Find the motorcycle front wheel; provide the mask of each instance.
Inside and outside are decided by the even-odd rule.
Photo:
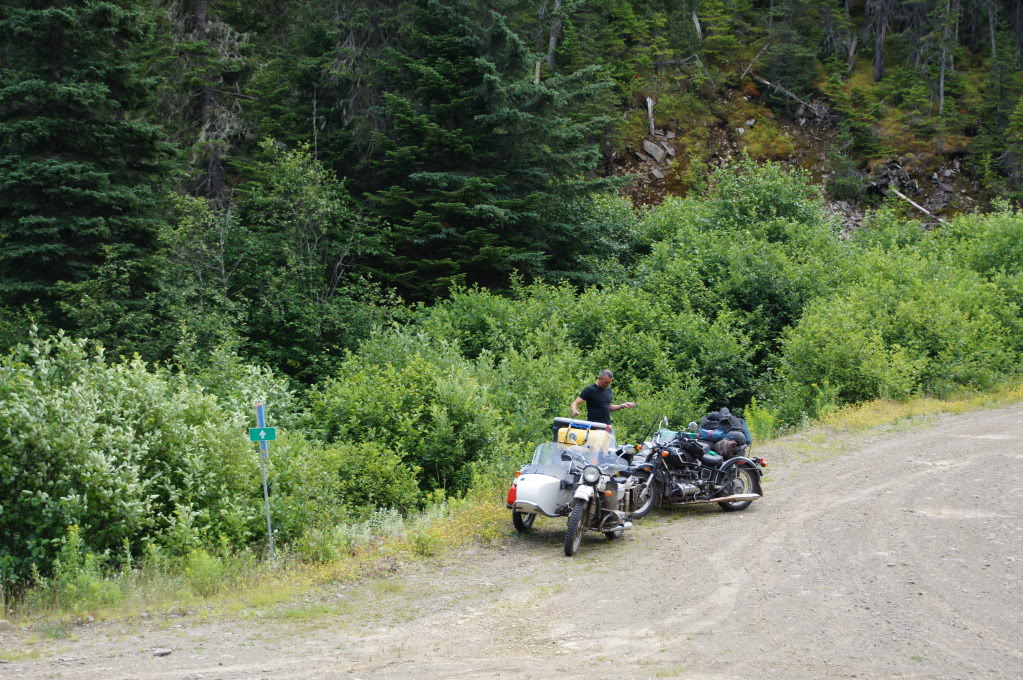
[[[756,473],[746,467],[736,467],[736,478],[732,494],[749,493],[756,487],[752,476]],[[749,500],[743,501],[722,502],[718,504],[724,511],[740,511],[745,509],[753,502]]]
[[[532,527],[536,517],[536,513],[525,513],[512,510],[512,521],[515,529],[521,533],[528,531]]]
[[[580,546],[582,534],[585,529],[582,525],[582,522],[587,503],[584,499],[574,499],[568,521],[567,530],[564,545],[564,551],[566,556],[573,556],[578,550]]]
[[[632,518],[637,519],[645,517],[655,507],[660,496],[660,484],[655,479],[637,499],[637,508],[630,514]]]

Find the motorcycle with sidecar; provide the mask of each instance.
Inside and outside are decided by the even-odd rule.
[[[564,541],[564,553],[571,557],[579,550],[583,533],[590,530],[602,532],[610,541],[618,538],[633,525],[630,520],[637,496],[637,482],[631,474],[629,459],[636,449],[631,446],[618,447],[611,425],[578,419],[557,417],[552,426],[552,438],[536,447],[531,462],[519,470],[508,492],[507,507],[511,510],[513,526],[520,532],[529,531],[538,515],[567,518],[567,529]]]

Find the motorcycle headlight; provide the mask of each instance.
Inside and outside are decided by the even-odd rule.
[[[598,467],[593,465],[587,465],[582,472],[582,480],[588,484],[594,484],[599,480],[601,473]]]

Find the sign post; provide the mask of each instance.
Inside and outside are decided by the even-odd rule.
[[[268,459],[268,441],[276,439],[276,428],[266,428],[264,407],[261,402],[256,402],[257,428],[249,429],[250,440],[259,442],[264,500],[268,537],[268,543],[269,557],[272,562],[275,558],[274,543],[269,500],[267,467]]]

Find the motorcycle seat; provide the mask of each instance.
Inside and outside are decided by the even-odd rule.
[[[707,466],[716,467],[720,466],[724,460],[723,456],[713,453],[705,453],[702,457],[702,463]]]

